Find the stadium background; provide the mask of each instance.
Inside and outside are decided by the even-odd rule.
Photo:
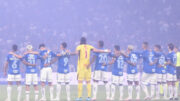
[[[34,48],[38,50],[38,45],[41,43],[45,43],[47,47],[56,52],[58,49],[61,42],[66,41],[68,44],[68,48],[73,52],[78,43],[81,36],[84,36],[88,38],[88,43],[97,46],[96,44],[98,40],[105,40],[105,47],[112,49],[114,44],[119,44],[124,50],[128,44],[133,44],[139,49],[141,48],[141,44],[143,41],[147,41],[151,43],[151,45],[158,43],[164,46],[165,51],[167,51],[166,44],[172,42],[179,46],[180,46],[180,1],[178,0],[0,0],[0,79],[4,78],[2,71],[3,65],[7,54],[10,49],[12,44],[18,44],[21,53],[25,51],[25,46],[29,43],[33,44]],[[76,66],[77,57],[72,57],[70,63],[72,66]]]

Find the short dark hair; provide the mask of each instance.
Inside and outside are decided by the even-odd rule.
[[[144,45],[148,46],[150,44],[147,42],[143,42]]]
[[[174,49],[174,45],[171,43],[169,43],[168,46],[169,49],[172,50]]]
[[[67,44],[68,43],[64,42],[61,44],[63,47],[63,48],[67,48]]]
[[[115,50],[120,51],[120,46],[118,45],[116,45],[114,46]]]
[[[45,43],[44,45],[43,43],[39,45],[39,50],[41,47],[45,47]]]
[[[15,53],[18,49],[18,46],[15,44],[13,46],[12,44],[12,49]]]
[[[80,40],[80,44],[86,44],[86,38],[84,37],[83,36]]]
[[[100,47],[104,47],[104,42],[101,40],[98,42]]]
[[[161,50],[161,46],[159,45],[155,45],[155,47],[159,49],[160,50]]]

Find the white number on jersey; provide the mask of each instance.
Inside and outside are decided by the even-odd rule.
[[[99,56],[100,60],[99,58],[99,63],[106,63],[107,61],[107,55],[103,54],[100,54]]]
[[[122,56],[118,56],[120,57],[117,59],[117,63],[119,70],[121,67],[122,69],[124,65],[124,61]]]
[[[66,56],[64,59],[64,66],[67,66],[69,60]]]
[[[137,54],[132,54],[130,58],[130,61],[133,63],[137,63],[137,59],[138,59],[136,55]]]

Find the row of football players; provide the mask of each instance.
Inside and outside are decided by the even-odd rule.
[[[120,48],[117,44],[114,48],[114,54],[108,53],[95,53],[92,62],[96,61],[95,66],[93,89],[93,100],[96,100],[96,96],[98,87],[98,82],[101,81],[105,82],[107,100],[114,100],[115,90],[115,85],[118,85],[120,88],[120,100],[122,100],[123,94],[123,70],[125,62],[128,64],[127,72],[128,88],[128,93],[129,97],[126,99],[132,99],[132,94],[133,84],[134,82],[136,87],[137,93],[137,98],[135,99],[140,99],[139,73],[137,68],[137,64],[138,60],[142,57],[144,66],[143,70],[142,83],[142,87],[146,94],[146,99],[151,99],[154,95],[155,88],[156,84],[159,92],[159,85],[162,84],[164,89],[164,97],[167,98],[167,91],[165,85],[168,81],[169,87],[168,85],[169,89],[170,99],[176,98],[174,99],[177,100],[177,90],[174,85],[176,81],[176,70],[174,65],[176,60],[176,56],[174,52],[173,53],[174,47],[173,43],[168,45],[169,54],[166,56],[161,52],[161,48],[158,44],[154,47],[155,52],[148,49],[148,43],[146,42],[142,44],[144,51],[140,54],[134,51],[132,46],[128,46],[127,53],[120,52]],[[40,53],[33,51],[33,47],[30,45],[27,46],[27,52],[24,53],[24,57],[17,54],[17,46],[13,44],[13,51],[8,54],[5,66],[5,76],[9,64],[8,75],[8,85],[7,89],[8,97],[8,101],[11,101],[11,91],[12,87],[11,86],[13,81],[17,81],[18,87],[18,101],[20,101],[21,95],[21,89],[20,82],[21,78],[19,65],[20,61],[27,65],[26,70],[26,101],[29,101],[30,86],[32,82],[35,89],[35,101],[39,100],[38,99],[38,95],[39,91],[37,86],[38,84],[38,80],[36,63],[39,58],[41,61],[41,77],[40,75],[42,89],[41,90],[42,96],[41,100],[46,100],[45,93],[45,83],[47,79],[50,87],[50,100],[59,100],[60,96],[61,87],[61,83],[65,83],[66,85],[67,96],[67,100],[70,100],[69,72],[69,68],[68,64],[70,55],[75,55],[71,53],[66,49],[67,45],[66,43],[62,43],[60,48],[62,52],[55,54],[51,51],[46,49],[45,44],[41,44],[39,47],[40,51],[41,49]],[[56,98],[54,99],[53,95],[52,76],[52,72],[51,65],[58,59],[58,81]],[[114,64],[112,71],[112,85],[109,84],[107,78],[107,65],[111,65],[109,64]],[[98,41],[98,47],[103,50],[103,41]],[[147,87],[149,83],[151,86],[151,96],[149,93]],[[108,61],[108,57],[113,57],[111,62]],[[157,93],[157,98],[159,98],[159,93]],[[167,65],[165,70],[165,65]],[[109,95],[111,91],[111,96]]]

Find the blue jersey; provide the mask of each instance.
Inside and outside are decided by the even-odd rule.
[[[112,75],[121,76],[123,76],[123,70],[125,63],[125,57],[121,55],[115,58],[115,62],[112,69]]]
[[[165,69],[166,58],[165,54],[161,52],[157,52],[159,53],[156,53],[157,59],[158,61],[156,65],[156,73],[161,74],[166,74],[166,67]]]
[[[65,55],[58,57],[58,73],[66,74],[69,73],[69,61],[70,55],[69,54],[65,54]],[[65,51],[60,52],[62,53]]]
[[[175,52],[172,52],[167,55],[167,61],[169,61],[170,60],[171,63],[170,65],[167,65],[167,73],[171,74],[176,75],[176,68],[173,65],[176,65],[177,57]],[[172,65],[172,64],[174,64]]]
[[[37,59],[40,59],[39,55],[35,54],[31,54],[30,53],[26,54],[23,58],[25,60],[27,60],[25,61],[31,64],[36,64],[37,63]],[[32,66],[26,65],[26,73],[31,74],[37,73],[37,67],[36,66]]]
[[[43,68],[45,64],[49,64],[52,60],[55,56],[56,58],[56,54],[55,53],[51,51],[48,53],[48,50],[42,50],[44,51],[40,51],[41,63],[41,68]],[[41,58],[46,55],[45,54],[48,54],[47,58],[43,59],[45,58]],[[50,65],[49,67],[51,67]]]
[[[107,66],[103,66],[104,62],[106,65],[108,62],[108,56],[110,56],[110,53],[94,53],[96,57],[95,68],[95,70],[107,71]]]
[[[8,54],[7,58],[8,66],[9,66],[8,69],[8,74],[16,75],[20,74],[20,59],[11,54]]]
[[[156,72],[156,64],[152,65],[149,64],[152,63],[156,61],[157,59],[157,58],[154,51],[144,50],[146,51],[143,51],[142,55],[141,53],[143,60],[143,70],[145,73],[149,73],[152,74]]]
[[[127,74],[134,74],[138,73],[137,64],[140,57],[139,53],[135,52],[132,51],[129,55],[127,59],[127,61],[131,61],[129,62],[136,64],[136,66],[134,66],[130,64],[128,64],[127,69]]]

